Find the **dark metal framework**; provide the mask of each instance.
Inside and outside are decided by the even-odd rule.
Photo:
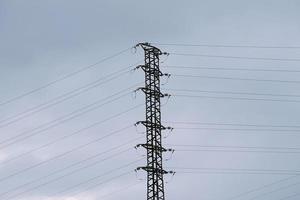
[[[145,170],[147,173],[147,200],[165,200],[164,185],[163,175],[169,173],[163,169],[163,152],[171,150],[162,147],[162,136],[161,131],[167,129],[171,129],[168,127],[164,127],[161,123],[161,103],[160,99],[163,97],[168,96],[167,94],[162,94],[160,90],[160,77],[164,75],[159,68],[159,61],[160,55],[165,54],[161,52],[161,50],[153,46],[148,43],[141,43],[137,45],[143,48],[145,55],[145,64],[138,68],[142,68],[145,73],[145,87],[139,88],[145,93],[146,99],[146,120],[137,122],[137,124],[143,124],[146,128],[146,144],[137,145],[137,147],[141,146],[145,148],[147,152],[147,166],[143,167],[139,167],[138,170],[141,169]]]

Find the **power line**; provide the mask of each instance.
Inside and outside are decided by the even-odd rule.
[[[40,166],[49,162],[53,160],[57,159],[73,152],[84,147],[88,146],[88,145],[93,143],[96,141],[92,141],[89,143],[87,143],[74,148],[61,154],[55,156],[49,159],[38,163],[24,169],[9,175],[5,176],[1,178],[0,177],[0,182],[1,182],[10,178],[17,175],[27,171],[33,168]],[[136,106],[131,109],[137,108],[137,106]],[[120,130],[119,130],[116,132],[124,130],[122,129]],[[105,137],[107,137],[106,135]],[[100,138],[99,140],[101,140]]]
[[[130,172],[126,172],[113,177],[107,180],[93,185],[85,188],[85,190],[89,190],[93,188],[97,187],[106,183],[110,182],[114,180],[122,177],[133,173],[133,171],[128,171]],[[84,193],[81,191],[77,192],[72,196],[75,196],[81,193]],[[84,184],[85,183],[80,183],[80,185]],[[94,178],[91,179],[94,180]],[[140,161],[139,159],[138,161]],[[98,176],[97,178],[99,178]]]
[[[287,94],[277,94],[263,93],[245,92],[237,92],[225,91],[207,90],[203,90],[185,89],[178,89],[168,88],[164,88],[164,90],[171,91],[191,92],[207,93],[220,94],[230,94],[245,95],[249,95],[266,96],[283,97],[300,97],[300,95],[296,94],[297,95]]]
[[[126,142],[119,145],[113,147],[107,150],[96,154],[71,164],[59,169],[52,172],[46,175],[29,182],[23,184],[16,187],[12,188],[9,190],[0,194],[0,196],[3,196],[9,193],[19,189],[28,185],[32,184],[41,180],[45,180],[45,179],[61,172],[73,167],[81,164],[88,161],[98,157],[102,155],[110,152],[114,150],[118,149],[135,141],[141,138],[142,137],[139,137],[132,140],[126,141]],[[96,141],[95,139],[95,143],[96,142],[100,141],[100,139],[104,139],[103,137]],[[121,133],[119,132],[114,132],[117,133]]]
[[[300,83],[300,81],[294,80],[280,80],[266,79],[262,79],[244,78],[230,77],[212,76],[193,75],[179,74],[173,74],[170,76],[179,77],[194,78],[211,79],[229,80],[246,81],[264,82],[284,83]]]
[[[93,67],[108,60],[118,56],[126,52],[132,48],[133,47],[131,47],[120,51],[110,56],[104,58],[98,61],[93,64],[89,65],[72,72],[65,75],[60,78],[54,80],[41,86],[19,95],[9,99],[1,102],[0,105],[1,106],[8,104],[15,101],[23,98],[36,92],[40,91],[53,85],[61,81],[65,80],[78,74],[92,68]]]
[[[79,116],[93,110],[94,109],[93,107],[92,106],[96,105],[101,102],[123,93],[124,92],[128,90],[128,88],[126,88],[126,89],[113,94],[114,95],[107,96],[109,97],[102,98],[92,103],[82,107],[68,114],[50,121],[39,126],[35,128],[28,131],[22,132],[10,138],[0,142],[0,144],[2,144],[14,139],[24,134],[29,133],[35,130],[37,130],[44,127],[45,126],[51,124],[55,122],[60,122],[60,120],[64,120],[61,122],[65,122],[65,120],[71,120],[73,115],[73,114],[80,113],[76,115],[74,116]],[[117,100],[124,96],[125,96],[131,93],[127,93],[125,94],[107,102],[106,102],[103,104],[98,105],[98,106],[102,107],[101,106]],[[84,110],[86,109],[91,107],[92,109]],[[79,113],[82,111],[82,110],[86,112]],[[70,116],[70,118],[67,117]]]
[[[288,170],[276,169],[278,170],[270,169],[251,169],[239,168],[241,169],[235,168],[213,168],[195,167],[181,167],[169,166],[169,168],[171,168],[183,170],[208,170],[225,171],[240,171],[263,172],[281,172],[296,173],[300,173],[300,170]]]
[[[62,190],[56,193],[55,194],[55,195],[64,193],[69,191],[73,189],[78,187],[79,186],[84,185],[90,182],[98,179],[104,176],[112,173],[116,171],[127,167],[133,164],[135,164],[144,159],[139,159],[134,161],[121,166],[121,167],[116,168],[104,173],[81,182],[77,184]],[[119,175],[115,176],[107,181],[103,182],[87,187],[86,190],[88,190],[99,185],[101,185],[107,182],[126,175],[133,173],[135,171],[131,170],[133,171],[126,172]],[[81,191],[76,193],[74,194],[76,195],[82,192]]]
[[[214,130],[231,131],[259,131],[276,132],[293,132],[300,133],[300,130],[299,130],[293,129],[295,130],[289,129],[280,129],[282,130],[278,129],[250,129],[234,128],[215,128],[199,127],[174,127],[174,129],[192,130]]]
[[[177,151],[182,152],[213,152],[230,153],[263,153],[280,154],[300,154],[300,151],[276,151],[254,150],[235,150],[213,149],[176,149],[176,153]]]
[[[130,172],[126,172],[118,175],[106,180],[106,181],[101,182],[85,188],[86,191],[99,186],[110,182],[116,179],[129,175],[133,173],[133,171],[128,171]],[[74,194],[71,196],[75,196],[79,194],[85,192],[83,191],[79,191]],[[100,178],[100,175],[99,177],[95,177],[89,180],[87,181],[89,182],[93,180],[94,180],[94,178]],[[79,183],[78,186],[81,185],[86,184],[83,182],[81,183]],[[69,188],[71,189],[75,188],[74,186],[73,188]],[[100,191],[102,189],[101,187]]]
[[[293,183],[286,186],[281,187],[271,191],[263,193],[253,197],[250,199],[248,200],[253,200],[259,198],[260,198],[267,195],[280,191],[296,186],[300,184],[300,182],[295,182],[297,183]]]
[[[192,47],[201,47],[226,48],[243,48],[266,49],[299,49],[300,47],[300,46],[269,46],[251,45],[232,45],[214,44],[193,44],[175,43],[150,43],[152,44],[164,46],[175,46]]]
[[[280,200],[284,200],[292,198],[300,195],[300,193],[295,193],[295,194],[284,197],[279,199]]]
[[[235,196],[228,199],[226,200],[233,200],[249,194],[254,192],[259,191],[272,186],[286,181],[290,180],[290,179],[298,177],[300,175],[294,175],[289,177],[281,179],[280,179],[271,183],[267,184],[264,185],[253,189],[247,191],[239,194]]]
[[[66,122],[85,114],[101,107],[105,105],[118,100],[130,94],[131,92],[122,95],[106,102],[102,104],[98,105],[96,104],[104,100],[120,94],[120,92],[112,95],[103,99],[97,101],[93,103],[83,107],[71,113],[64,116],[51,121],[41,125],[41,126],[35,128],[28,131],[22,132],[19,134],[3,141],[2,140],[0,144],[2,144],[8,142],[7,144],[2,145],[0,149],[2,149],[31,137],[41,133]],[[31,132],[33,131],[42,128],[48,124],[52,124],[52,125],[49,126],[36,132]],[[31,133],[28,135],[23,136],[25,137],[20,137],[23,135],[28,133]],[[16,140],[9,143],[10,140],[14,140],[15,138]],[[58,121],[58,122],[54,124],[51,123],[55,122]],[[89,109],[85,110],[83,110],[87,108]],[[78,112],[82,110],[84,111],[80,112]]]
[[[17,118],[13,120],[6,123],[0,125],[0,128],[2,128],[12,124],[30,116],[44,110],[56,105],[57,105],[67,100],[77,96],[83,93],[88,91],[88,90],[96,87],[101,85],[103,84],[98,84],[92,87],[70,96],[67,96],[67,97],[55,102],[45,106],[39,109],[35,110],[35,108],[34,107],[33,112],[28,112],[30,113],[26,114],[28,111],[23,112],[16,115],[11,118],[13,118],[17,117]],[[120,76],[116,76],[112,78],[115,79],[119,77]],[[9,118],[8,118],[3,121],[9,120]],[[112,80],[111,78],[109,81]],[[136,83],[135,87],[137,85]],[[24,114],[26,115],[23,115]],[[21,117],[18,117],[19,116]]]
[[[164,121],[165,123],[180,124],[190,124],[207,125],[225,126],[234,126],[251,127],[273,127],[294,128],[300,128],[300,126],[294,125],[276,125],[258,124],[254,124],[236,123],[223,123],[205,122],[191,122],[173,121]]]
[[[132,109],[126,110],[122,112],[105,119],[100,121],[98,121],[90,125],[80,129],[67,135],[61,137],[55,140],[40,146],[36,148],[30,150],[19,155],[4,161],[0,163],[0,165],[3,165],[8,163],[17,159],[25,156],[34,152],[42,149],[56,143],[71,137],[81,133],[89,129],[97,126],[103,123],[120,116],[131,111],[135,109],[135,107]],[[132,127],[133,126],[128,126],[121,129],[122,130]]]
[[[104,199],[109,196],[114,196],[112,195],[118,194],[129,189],[134,187],[142,183],[140,182],[135,182],[137,183],[130,184],[126,184],[126,186],[112,192],[98,197],[100,199]]]
[[[300,150],[300,148],[294,147],[271,147],[253,146],[234,146],[216,145],[203,145],[185,144],[167,144],[168,146],[183,147],[193,147],[210,148],[226,148],[233,149],[231,148],[240,149],[255,149],[272,150]]]
[[[116,79],[121,76],[128,73],[129,72],[128,70],[124,72],[124,69],[123,69],[119,71],[118,70],[117,75],[113,76],[115,73],[107,75],[107,77],[102,77],[92,82],[75,89],[57,97],[52,99],[51,100],[33,107],[4,119],[0,121],[0,128],[2,128],[19,121],[27,117],[47,109],[51,107],[59,104],[65,101],[75,97],[84,93],[90,90],[100,86],[106,83]],[[2,123],[6,121],[10,121],[6,123]],[[112,77],[108,79],[107,80],[108,77]],[[104,81],[101,80],[106,80]],[[8,120],[13,120],[11,121]]]
[[[300,61],[300,59],[296,58],[274,58],[258,57],[254,57],[236,56],[231,56],[217,55],[199,54],[180,53],[175,53],[171,52],[170,55],[181,56],[199,57],[216,58],[234,59],[252,60],[257,60],[274,61],[293,61],[297,62]]]
[[[242,171],[238,172],[222,171],[177,171],[176,169],[176,173],[179,174],[189,174],[193,175],[198,174],[208,174],[225,175],[300,175],[300,173],[283,173],[277,172],[279,173],[273,172],[246,172]]]
[[[99,108],[107,104],[120,99],[129,94],[131,93],[127,93],[127,94],[120,96],[112,100],[106,102],[95,107],[93,107],[89,109],[75,115],[70,115],[73,113],[66,115],[71,117],[64,119],[66,117],[64,116],[62,117],[41,125],[41,126],[35,128],[28,131],[22,132],[19,134],[1,142],[0,144],[3,144],[0,149],[3,149],[16,143],[27,139],[33,136],[37,135],[46,131],[50,129],[66,122],[70,120],[78,117],[89,112],[94,111],[94,109]],[[46,125],[50,124],[54,121],[58,121],[58,123],[52,125],[40,130],[36,132],[31,132],[40,128],[42,128]],[[22,137],[22,135],[26,134],[29,133],[31,134],[27,135],[26,135]],[[91,106],[93,104],[91,104],[87,106]],[[62,119],[62,121],[59,121],[59,119]],[[12,140],[15,140],[11,142],[8,142]]]
[[[281,72],[296,73],[300,72],[300,70],[282,69],[270,69],[252,68],[242,68],[224,67],[219,67],[201,66],[181,66],[169,65],[165,65],[161,67],[163,67],[167,68],[184,69],[204,70],[212,70],[229,71],[240,71],[261,72]]]
[[[243,134],[241,135],[257,134],[263,134],[280,135],[299,135],[299,133],[297,132],[282,132],[272,131],[274,132],[270,131],[245,131],[241,132],[237,131],[233,131],[225,134]],[[230,130],[222,129],[224,130],[220,129],[219,130],[211,128],[212,129],[207,128],[203,128],[202,130],[206,130],[210,131],[214,130],[221,131],[228,131]],[[177,128],[178,131],[178,129],[185,130],[201,130],[200,128],[194,129],[196,128]],[[199,134],[204,133],[206,132],[186,132],[184,133]],[[221,134],[221,133],[215,132],[212,133],[215,134]],[[176,131],[176,127],[173,129]],[[181,133],[182,132],[175,132],[177,133]],[[224,134],[226,133],[222,133],[223,134]]]
[[[21,170],[6,176],[0,178],[0,182],[4,181],[10,178],[25,172],[32,169],[48,163],[49,162],[65,156],[78,150],[88,146],[91,144],[95,143],[110,136],[114,134],[116,134],[124,130],[124,128],[123,128],[109,134],[91,141],[87,143],[83,144],[72,149],[57,155],[47,160],[43,161],[40,162],[29,167],[25,168]]]
[[[62,179],[66,177],[74,174],[79,171],[83,170],[98,164],[111,159],[118,156],[124,154],[122,153],[129,152],[127,151],[133,148],[129,148],[122,151],[116,153],[104,158],[91,163],[87,165],[74,170],[67,173],[63,175],[50,180],[39,185],[33,187],[21,192],[7,198],[9,199],[14,198],[16,197],[24,194],[42,187],[49,184],[57,181]]]
[[[272,99],[256,98],[252,98],[238,97],[234,97],[222,96],[224,97],[218,96],[213,96],[197,95],[193,95],[175,94],[174,96],[174,94],[171,96],[180,97],[197,98],[217,99],[237,100],[246,101],[264,101],[269,102],[267,101],[274,102],[284,102],[295,103],[299,103],[300,101],[300,100],[292,100],[276,99]]]

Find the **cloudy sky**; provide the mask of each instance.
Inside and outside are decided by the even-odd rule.
[[[140,1],[136,0],[116,1],[90,0],[86,1],[74,0],[0,0],[0,112],[0,199],[37,200],[66,200],[131,199],[136,200],[146,198],[146,174],[142,171],[135,173],[134,168],[145,165],[144,150],[132,148],[137,144],[145,142],[144,128],[140,126],[134,127],[135,122],[144,119],[144,95],[140,92],[132,92],[143,85],[144,72],[132,69],[143,61],[143,51],[132,47],[139,42],[150,42],[171,55],[161,57],[161,70],[172,75],[169,79],[163,78],[162,92],[171,94],[171,98],[162,100],[162,118],[164,125],[174,127],[172,133],[164,132],[164,146],[175,149],[174,155],[165,153],[164,168],[178,172],[173,176],[165,175],[166,199],[217,200],[268,200],[299,199],[300,179],[300,140],[299,136],[300,94],[299,64],[300,60],[300,2],[296,0],[254,0],[250,1],[234,0]]]

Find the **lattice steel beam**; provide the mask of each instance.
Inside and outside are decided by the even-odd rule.
[[[170,129],[170,127],[164,127],[161,123],[161,103],[160,99],[169,95],[161,93],[160,88],[160,77],[167,74],[164,74],[160,71],[159,64],[160,55],[165,54],[161,52],[161,50],[153,46],[148,43],[141,43],[137,45],[143,48],[144,52],[145,60],[145,64],[138,67],[142,68],[145,73],[145,86],[140,89],[145,93],[146,105],[146,120],[138,122],[137,124],[143,124],[146,129],[146,144],[137,145],[137,147],[141,146],[145,148],[147,152],[147,166],[143,167],[139,167],[138,170],[141,169],[145,170],[147,173],[147,200],[165,200],[164,185],[164,174],[171,173],[173,172],[168,172],[163,169],[163,152],[167,151],[171,151],[171,149],[165,149],[162,145],[162,136],[161,131],[166,129]]]

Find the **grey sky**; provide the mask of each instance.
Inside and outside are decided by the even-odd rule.
[[[80,68],[94,63],[123,49],[133,46],[139,42],[205,44],[281,46],[300,46],[299,0],[255,0],[249,1],[239,0],[151,1],[128,0],[124,1],[34,0],[0,0],[0,82],[1,102],[43,85]],[[143,52],[138,48],[136,53],[132,50],[98,65],[79,74],[19,100],[0,107],[1,114],[0,119],[0,177],[0,198],[5,199],[107,157],[113,158],[90,167],[52,183],[25,193],[12,199],[25,200],[97,200],[104,195],[133,184],[146,177],[144,173],[130,174],[94,188],[86,188],[143,165],[143,160],[64,193],[58,192],[79,183],[142,158],[143,151],[129,150],[117,156],[113,155],[145,141],[138,132],[143,131],[142,127],[128,129],[28,171],[9,177],[10,175],[42,162],[122,128],[144,119],[144,111],[142,106],[74,136],[9,162],[10,159],[99,121],[104,120],[144,102],[144,95],[138,92],[135,98],[133,93],[115,101],[13,145],[7,146],[4,141],[16,135],[35,128],[72,112],[77,109],[132,86],[143,81],[143,74],[140,70],[127,74],[59,104],[6,126],[1,121],[37,105],[41,104],[98,79],[103,76],[135,64],[143,58]],[[164,121],[280,125],[299,126],[300,103],[263,101],[253,101],[199,98],[186,98],[173,96],[162,109]],[[228,200],[242,193],[291,176],[287,175],[221,174],[178,174],[172,178],[166,175],[166,198],[176,200],[183,199],[200,200]],[[166,168],[179,167],[290,170],[295,171],[300,170],[299,154],[275,153],[225,152],[192,152],[176,151],[171,160],[164,163]],[[210,130],[190,130],[177,129],[164,140],[164,144],[193,144],[209,146],[299,147],[299,136],[290,132],[283,133]],[[173,75],[162,88],[167,89],[188,89],[299,95],[299,83],[282,83],[174,77]],[[170,54],[161,65],[173,65],[298,70],[299,61],[267,61],[175,56]],[[237,56],[281,58],[300,58],[300,49],[269,49],[184,47],[156,45],[165,52]],[[300,81],[298,73],[201,70],[167,68],[162,68],[166,73],[227,77]],[[300,184],[300,178],[295,177],[286,181],[240,197],[235,200],[247,200],[254,199],[275,200],[298,193]],[[6,191],[54,172],[79,161],[135,139],[139,138],[121,148],[72,167],[27,186],[1,196]],[[137,200],[145,197],[145,179],[139,185],[105,198],[113,200],[121,198]],[[300,100],[294,97],[276,97],[254,96],[258,98]],[[200,126],[210,128],[244,128],[246,127],[208,126]],[[201,127],[196,125],[170,124],[176,127]],[[221,96],[235,96],[201,93],[192,95]],[[188,94],[169,90],[173,94]],[[176,149],[192,149],[189,147],[176,147]],[[278,192],[270,193],[271,191],[286,187]],[[299,199],[296,195],[290,200]]]

